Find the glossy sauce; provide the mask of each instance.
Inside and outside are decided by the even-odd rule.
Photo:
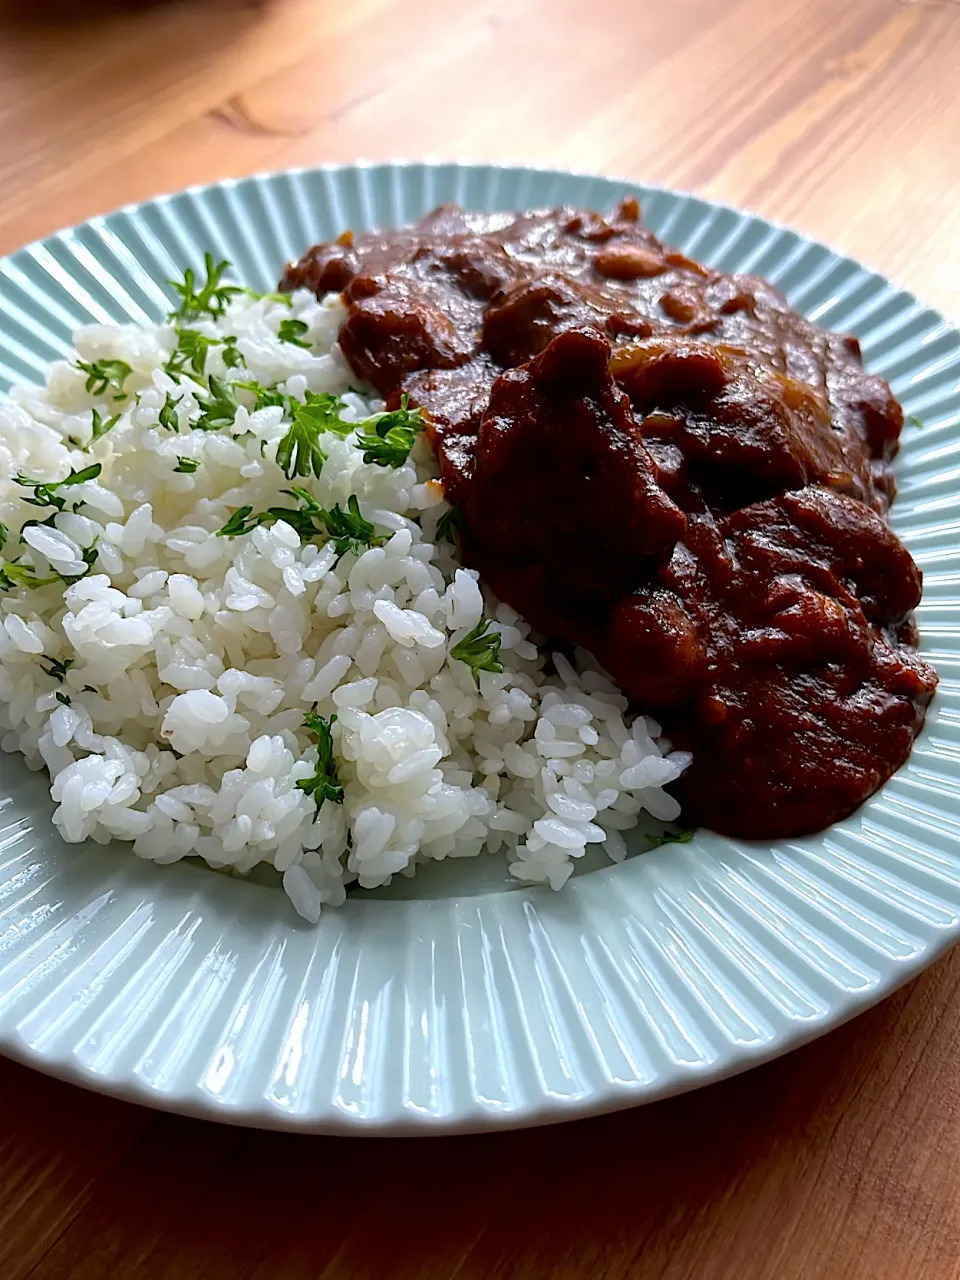
[[[917,656],[911,612],[920,598],[921,573],[882,519],[894,492],[891,466],[904,416],[884,381],[863,371],[856,340],[822,331],[801,317],[765,281],[715,272],[665,248],[640,224],[636,202],[627,199],[609,218],[568,208],[545,213],[478,215],[443,207],[416,226],[318,245],[288,271],[281,286],[342,291],[349,310],[339,340],[351,367],[389,399],[404,392],[430,412],[446,495],[465,517],[461,553],[497,594],[549,635],[592,649],[626,692],[661,719],[670,738],[695,754],[680,793],[690,820],[736,835],[766,839],[817,830],[850,813],[905,761],[936,684],[935,672]]]

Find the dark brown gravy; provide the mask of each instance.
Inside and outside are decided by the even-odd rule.
[[[640,224],[637,202],[627,199],[609,218],[568,208],[538,213],[478,215],[445,206],[412,227],[354,236],[316,247],[288,270],[280,286],[342,291],[349,310],[339,340],[351,367],[389,399],[404,392],[430,412],[446,495],[464,517],[461,552],[494,591],[545,632],[592,649],[629,695],[660,718],[672,740],[695,754],[679,788],[689,819],[733,835],[770,839],[818,830],[850,813],[905,761],[936,685],[936,674],[916,653],[912,611],[920,598],[921,574],[883,518],[895,490],[890,466],[904,418],[885,381],[863,371],[857,340],[825,332],[798,315],[766,281],[715,272],[665,248]]]

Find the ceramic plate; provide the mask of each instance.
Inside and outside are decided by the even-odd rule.
[[[868,367],[882,374],[924,427],[905,430],[893,522],[926,573],[922,644],[943,677],[940,691],[909,763],[853,817],[819,836],[763,846],[708,835],[577,876],[561,894],[508,886],[499,858],[436,867],[394,890],[353,898],[314,929],[298,921],[278,887],[226,878],[195,866],[154,867],[121,850],[62,845],[53,830],[46,781],[10,756],[0,764],[0,1050],[45,1071],[153,1106],[247,1124],[325,1132],[469,1130],[546,1122],[622,1107],[698,1086],[779,1054],[855,1015],[931,962],[960,932],[960,436],[960,337],[941,317],[876,274],[786,229],[688,196],[571,174],[483,166],[387,164],[283,173],[191,190],[93,220],[0,260],[0,386],[42,378],[47,362],[66,353],[72,328],[91,321],[156,320],[169,306],[162,282],[212,249],[255,288],[273,288],[285,260],[344,229],[401,223],[448,199],[482,210],[570,203],[604,210],[627,191],[640,195],[647,223],[671,244],[720,268],[765,274],[812,320],[859,335]]]

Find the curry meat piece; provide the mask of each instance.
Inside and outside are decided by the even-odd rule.
[[[413,227],[340,239],[314,248],[285,274],[280,287],[342,292],[348,309],[339,340],[352,369],[394,403],[402,392],[428,411],[446,495],[463,515],[461,554],[498,596],[552,637],[589,647],[636,703],[658,715],[673,742],[693,752],[693,763],[677,786],[690,819],[731,835],[767,839],[816,831],[849,814],[905,761],[936,684],[936,674],[916,654],[912,611],[920,597],[920,571],[882,518],[894,494],[891,466],[904,416],[885,382],[863,371],[855,339],[824,332],[800,316],[765,281],[713,271],[664,247],[640,222],[636,201],[626,200],[610,217],[574,210],[483,216],[444,206]]]

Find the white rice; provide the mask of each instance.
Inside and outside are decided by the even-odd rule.
[[[293,504],[274,452],[289,425],[280,408],[240,409],[232,426],[214,432],[189,429],[205,386],[164,372],[177,338],[170,324],[153,328],[90,326],[75,333],[76,359],[121,359],[134,368],[123,405],[91,394],[73,361],[56,362],[45,387],[18,387],[0,410],[0,518],[10,531],[3,555],[45,578],[55,572],[76,580],[0,593],[0,747],[50,771],[57,829],[67,842],[130,840],[135,855],[162,864],[197,855],[213,867],[243,873],[264,862],[276,869],[297,912],[315,922],[323,904],[342,904],[348,884],[375,887],[430,861],[502,852],[516,880],[561,888],[589,845],[600,845],[615,862],[626,856],[622,835],[644,810],[658,820],[675,819],[680,807],[664,790],[690,760],[661,741],[654,721],[626,716],[627,701],[584,653],[577,664],[541,651],[523,618],[488,596],[435,532],[444,504],[431,449],[421,435],[407,463],[397,469],[364,463],[354,437],[322,436],[326,460],[319,479],[297,480],[327,509],[353,495],[386,544],[338,559],[332,543],[306,542],[284,521],[234,539],[214,536],[237,508]],[[220,347],[211,348],[206,372],[231,380],[258,379],[303,400],[306,390],[342,394],[348,421],[383,409],[375,399],[361,396],[335,342],[343,305],[300,292],[289,307],[268,299],[233,298],[221,320],[189,322],[212,337],[234,334],[247,367],[225,368]],[[295,784],[314,773],[317,751],[302,719],[309,709],[338,718],[332,733],[344,803],[316,802]],[[68,505],[48,526],[21,526],[52,511],[26,505],[16,474],[48,482],[100,462],[101,476],[61,492]],[[503,673],[473,673],[449,651],[486,615],[500,634]],[[310,350],[277,339],[278,324],[293,317],[308,325]],[[167,392],[178,396],[179,434],[158,425]],[[93,410],[121,420],[89,448]],[[61,681],[46,673],[52,659],[72,662]],[[180,457],[200,463],[193,473],[174,472]],[[81,556],[95,541],[97,557],[89,568]]]

